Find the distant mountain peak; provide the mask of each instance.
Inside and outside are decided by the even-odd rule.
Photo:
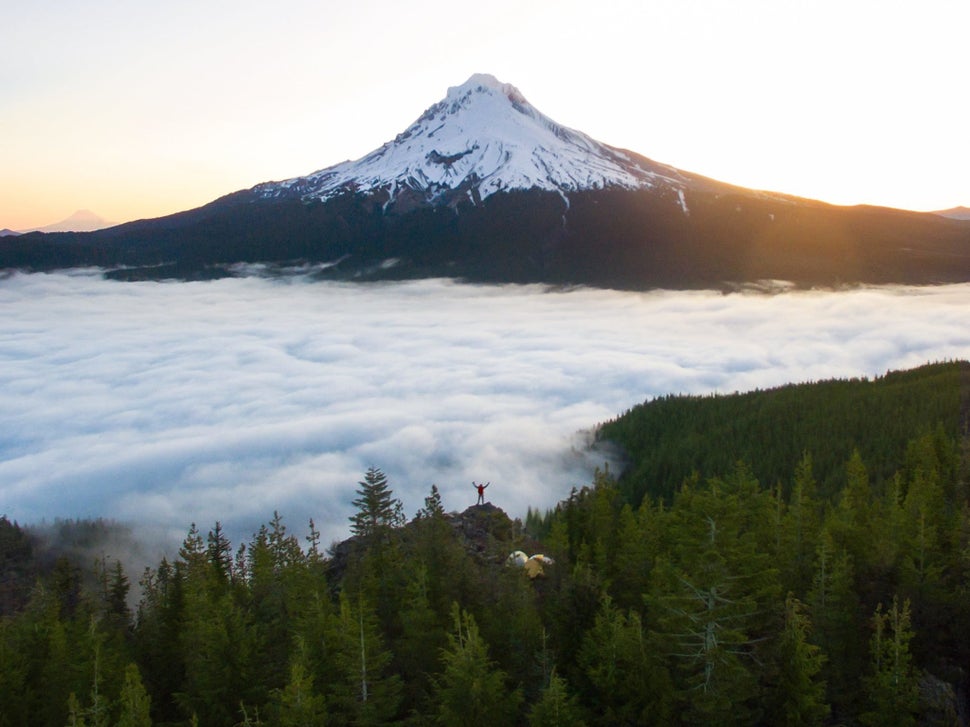
[[[253,190],[262,197],[297,196],[305,200],[326,200],[346,192],[381,195],[386,205],[406,195],[412,200],[433,204],[467,198],[475,203],[497,192],[524,189],[552,190],[565,196],[568,192],[615,187],[634,189],[659,185],[683,189],[683,177],[677,170],[598,142],[581,132],[562,126],[533,107],[516,87],[487,74],[474,74],[463,84],[449,88],[444,99],[426,109],[420,117],[396,137],[360,159],[337,164],[304,177],[256,186]]]
[[[970,220],[970,208],[963,206],[959,206],[945,210],[936,211],[935,214],[953,219]]]
[[[56,223],[39,228],[30,231],[51,232],[90,232],[113,226],[115,223],[106,220],[90,210],[86,209],[79,209],[68,217]]]

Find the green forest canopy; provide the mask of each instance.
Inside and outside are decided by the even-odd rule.
[[[645,496],[669,499],[685,479],[697,471],[702,477],[727,472],[738,459],[750,464],[756,477],[768,487],[780,482],[786,488],[803,454],[810,454],[821,494],[829,498],[837,494],[844,466],[854,449],[859,451],[876,486],[881,488],[903,464],[907,442],[940,427],[946,437],[955,438],[967,432],[970,397],[970,362],[960,361],[926,365],[912,370],[890,372],[873,380],[861,378],[797,384],[739,394],[696,396],[665,396],[639,405],[600,427],[599,438],[620,444],[630,461],[621,479],[621,490],[634,505]]]

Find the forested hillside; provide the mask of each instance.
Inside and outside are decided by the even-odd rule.
[[[891,372],[877,379],[832,380],[729,395],[669,396],[646,402],[601,427],[599,437],[620,444],[632,462],[620,481],[625,495],[636,505],[644,495],[669,499],[686,477],[697,471],[703,476],[727,471],[737,460],[745,460],[765,486],[781,484],[787,497],[797,463],[805,453],[810,453],[821,496],[830,497],[837,495],[845,464],[854,450],[859,451],[877,488],[884,488],[904,462],[909,441],[942,426],[942,436],[954,438],[968,430],[970,399],[970,362],[952,362],[928,365],[912,370]]]
[[[0,635],[0,725],[357,725],[394,724],[483,725],[960,724],[965,717],[970,657],[970,508],[967,501],[967,427],[959,396],[968,365],[955,362],[887,376],[876,381],[828,382],[738,396],[660,400],[671,428],[659,427],[645,404],[604,431],[622,431],[634,465],[618,482],[606,470],[547,513],[529,512],[524,525],[489,504],[450,514],[433,485],[420,512],[407,522],[386,475],[369,469],[359,484],[348,540],[324,550],[311,520],[306,537],[293,536],[278,514],[243,545],[228,542],[218,522],[205,532],[192,525],[179,551],[133,579],[112,559],[101,561],[94,588],[82,585],[82,566],[65,560],[31,569],[31,532],[0,518],[0,583],[5,586]],[[643,467],[658,440],[685,475]],[[540,572],[508,564],[513,550],[549,555]],[[782,427],[785,412],[800,426]]]

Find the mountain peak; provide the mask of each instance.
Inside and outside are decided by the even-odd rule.
[[[429,204],[453,203],[463,198],[475,203],[495,193],[513,190],[538,189],[566,194],[580,190],[619,187],[631,189],[661,185],[682,190],[684,180],[677,171],[601,143],[583,133],[558,124],[534,108],[517,88],[488,74],[475,73],[462,85],[450,87],[444,99],[429,107],[413,124],[393,139],[359,160],[344,162],[303,177],[258,186],[253,190],[262,197],[297,196],[305,200],[325,200],[344,193],[368,194],[382,198],[385,206],[397,202],[403,193],[411,201]]]
[[[528,104],[525,98],[515,86],[509,83],[503,83],[491,74],[475,73],[464,83],[458,86],[450,87],[447,92],[446,101],[456,102],[466,98],[475,93],[482,93],[502,96],[514,104]]]
[[[37,231],[42,232],[87,232],[99,230],[116,224],[105,219],[88,209],[79,209],[68,217],[56,223],[29,230],[31,232]]]
[[[474,73],[461,85],[448,88],[448,96],[461,95],[470,90],[482,90],[495,91],[508,94],[511,91],[518,93],[517,89],[510,84],[499,81],[495,76],[485,73]]]

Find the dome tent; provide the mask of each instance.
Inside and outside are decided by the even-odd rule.
[[[512,565],[523,568],[531,580],[544,574],[544,566],[550,565],[554,565],[554,560],[548,556],[541,554],[536,554],[528,557],[522,550],[516,550],[509,555],[506,561],[508,565]]]

